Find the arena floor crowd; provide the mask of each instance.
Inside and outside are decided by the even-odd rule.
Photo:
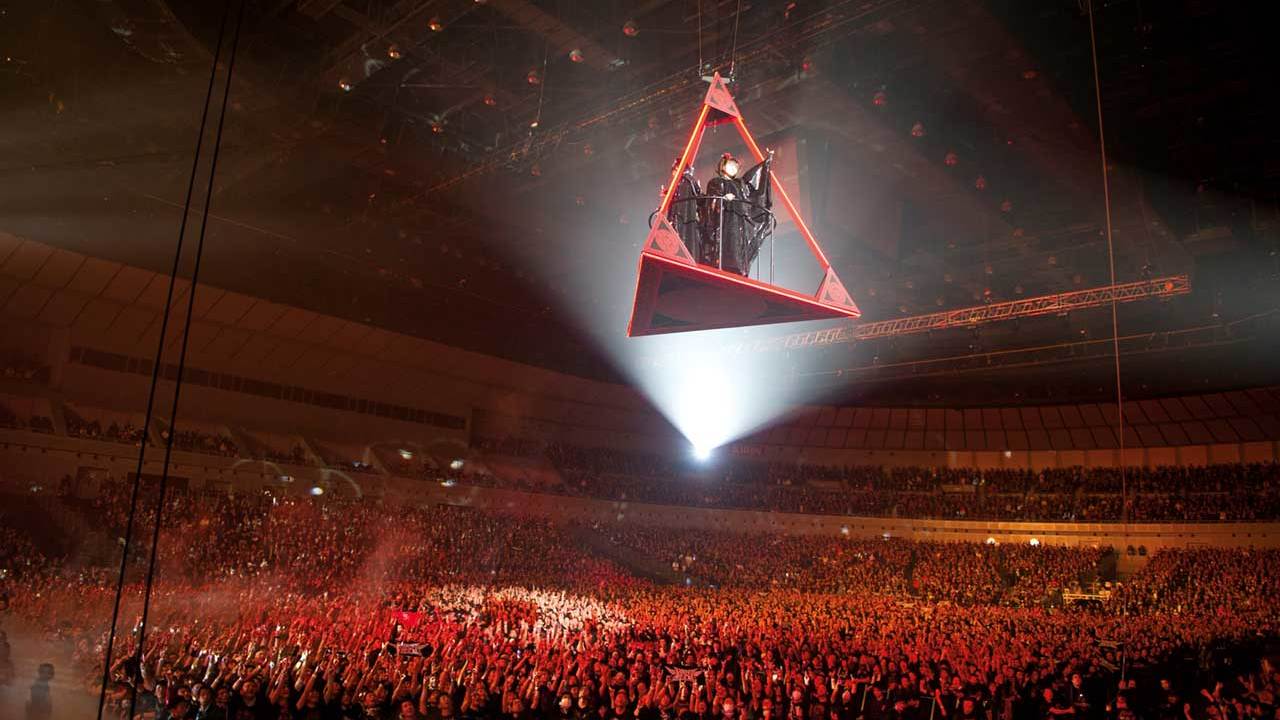
[[[152,522],[139,514],[117,634],[105,691],[107,716],[168,719],[385,718],[863,718],[867,720],[1275,720],[1280,673],[1268,661],[1276,649],[1280,551],[1202,550],[1163,551],[1100,606],[1075,610],[1053,600],[1062,590],[1094,581],[1105,549],[956,544],[753,535],[618,525],[593,530],[690,578],[689,586],[656,584],[583,547],[574,537],[583,527],[459,507],[396,507],[374,500],[177,493],[166,498],[144,640],[139,628]],[[98,698],[118,572],[43,553],[33,539],[8,526],[0,540],[5,623],[70,648],[71,664],[56,670],[89,697]],[[129,488],[109,484],[89,508],[112,538],[124,536]],[[0,683],[26,688],[6,641]],[[154,487],[146,486],[141,507],[154,503]]]

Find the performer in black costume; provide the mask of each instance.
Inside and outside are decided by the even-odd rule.
[[[708,182],[706,210],[704,214],[703,248],[706,259],[699,257],[700,262],[717,266],[723,270],[746,276],[759,251],[772,222],[770,169],[774,153],[770,150],[768,156],[760,163],[740,175],[739,161],[727,152],[722,156],[717,168],[717,175]]]
[[[701,197],[702,191],[695,177],[692,165],[690,164],[676,181],[676,187],[667,211],[667,218],[692,256],[699,262],[705,262],[700,255],[702,248],[702,206],[705,202]],[[680,164],[680,158],[676,158],[672,171]]]

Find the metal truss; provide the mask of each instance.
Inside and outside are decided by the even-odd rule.
[[[994,322],[1061,313],[1108,305],[1114,302],[1131,302],[1139,300],[1170,297],[1189,293],[1191,288],[1188,276],[1178,275],[994,303],[922,315],[862,324],[847,324],[833,328],[766,339],[732,346],[731,351],[763,351],[815,347],[938,330],[971,327]]]

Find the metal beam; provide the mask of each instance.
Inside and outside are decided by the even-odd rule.
[[[1178,275],[1066,292],[863,324],[850,324],[832,328],[778,337],[730,346],[729,351],[763,351],[815,347],[938,330],[969,327],[995,322],[1052,314],[1061,314],[1076,310],[1104,306],[1114,302],[1129,302],[1146,299],[1171,297],[1189,293],[1191,289],[1188,275]]]
[[[490,6],[517,24],[543,37],[557,54],[565,54],[576,49],[583,53],[583,62],[589,66],[601,70],[610,70],[616,68],[619,58],[595,41],[556,17],[546,12],[527,0],[489,0]]]

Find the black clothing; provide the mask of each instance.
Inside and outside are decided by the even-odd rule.
[[[697,262],[705,264],[715,264],[704,257],[702,233],[702,207],[705,201],[701,197],[701,189],[695,179],[687,169],[678,181],[667,211],[667,219],[674,228],[687,249]]]
[[[773,217],[769,212],[771,201],[769,161],[767,160],[752,168],[740,178],[717,176],[708,182],[706,207],[703,237],[708,252],[713,249],[720,255],[705,264],[717,264],[721,269],[746,276],[758,254]]]

